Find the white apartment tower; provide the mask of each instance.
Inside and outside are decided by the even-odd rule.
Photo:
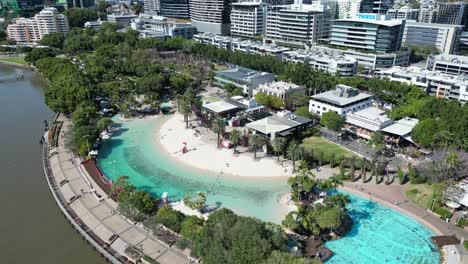
[[[360,14],[361,5],[362,1],[360,0],[337,0],[337,6],[338,18],[341,19],[351,18],[356,17],[359,12]]]
[[[263,2],[255,1],[253,2],[247,2],[233,3],[231,13],[231,36],[246,37],[252,38],[264,34],[264,30],[266,19],[266,6]]]
[[[160,0],[144,0],[144,11],[147,12],[151,11],[152,12],[160,12],[161,8],[160,4]]]
[[[200,32],[205,32],[226,35],[230,34],[230,16],[231,6],[232,0],[190,0],[189,4],[190,12],[190,16],[192,23],[197,29]]]
[[[49,7],[44,9],[32,18],[19,18],[15,20],[13,24],[8,25],[7,29],[8,37],[12,40],[19,42],[38,42],[44,36],[48,34],[58,32],[64,34],[66,34],[69,30],[68,22],[66,17],[58,12],[56,8]]]

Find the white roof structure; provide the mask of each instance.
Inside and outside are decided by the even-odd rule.
[[[341,84],[336,86],[336,89],[322,93],[312,96],[313,100],[321,101],[335,105],[340,106],[344,106],[372,97],[372,95],[364,93],[352,87],[345,85]]]
[[[240,107],[233,104],[229,103],[225,101],[216,101],[218,102],[213,102],[207,103],[203,105],[204,108],[209,110],[213,112],[218,114],[233,110],[234,110]]]
[[[266,135],[270,134],[270,135],[284,131],[295,127],[311,121],[311,120],[293,115],[290,115],[286,117],[281,117],[277,115],[273,115],[247,124],[246,125],[247,127],[254,130]]]
[[[402,119],[395,122],[394,124],[383,129],[381,130],[384,132],[402,137],[411,142],[413,142],[411,138],[410,134],[413,129],[417,124],[420,120],[413,118],[407,118],[409,117]]]
[[[369,107],[362,110],[352,113],[348,113],[346,117],[346,122],[352,125],[370,130],[375,132],[381,130],[381,129],[390,125],[393,123],[391,119],[389,119],[385,112],[377,108],[373,107]]]

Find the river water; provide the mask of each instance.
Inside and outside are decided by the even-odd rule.
[[[44,120],[49,119],[53,114],[44,103],[43,92],[46,84],[44,80],[36,76],[29,70],[0,63],[0,180],[0,263],[13,264],[33,263],[38,264],[72,264],[85,263],[98,264],[105,263],[104,259],[85,242],[66,220],[60,211],[49,191],[46,181],[42,173],[42,165],[39,139],[44,130]],[[15,80],[18,74],[24,74],[24,80]]]

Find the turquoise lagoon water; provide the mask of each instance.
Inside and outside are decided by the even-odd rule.
[[[338,240],[326,242],[325,245],[336,254],[326,262],[331,264],[356,263],[362,264],[387,263],[430,264],[439,263],[440,255],[438,248],[431,242],[430,237],[435,235],[430,230],[413,219],[394,210],[358,196],[347,193],[350,197],[351,202],[348,206],[348,210],[354,222],[353,228],[348,232],[346,236]]]
[[[120,122],[118,118],[114,118],[114,122],[119,126],[118,132],[109,140],[105,143],[100,152],[99,166],[110,179],[115,180],[120,176],[125,175],[130,177],[130,181],[138,188],[148,191],[160,197],[163,192],[167,192],[176,199],[180,199],[187,194],[195,194],[199,192],[208,192],[207,200],[209,204],[223,206],[243,215],[253,216],[266,221],[280,223],[283,217],[278,211],[280,207],[277,203],[278,196],[289,190],[285,178],[254,178],[230,177],[185,167],[175,161],[164,152],[157,149],[154,144],[154,137],[159,137],[157,130],[163,119],[158,118],[149,120],[136,120],[128,122]],[[439,252],[430,240],[431,232],[425,227],[414,220],[400,213],[371,201],[350,194],[351,202],[348,208],[355,223],[351,231],[344,238],[325,243],[335,254],[327,263],[337,264],[354,263],[426,263],[430,264],[439,262]]]

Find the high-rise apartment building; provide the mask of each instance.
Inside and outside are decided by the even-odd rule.
[[[468,26],[468,3],[464,2],[444,2],[442,3],[438,3],[437,8],[437,12],[436,16],[435,23],[444,24],[463,25]]]
[[[421,8],[419,12],[418,18],[418,22],[425,23],[434,23],[436,18],[436,12],[434,9],[430,8]]]
[[[400,19],[417,20],[418,18],[419,13],[419,9],[414,9],[405,6],[399,9],[391,9],[387,11],[387,15],[391,17],[393,19]]]
[[[190,10],[190,16],[192,23],[197,29],[200,32],[206,32],[227,35],[230,33],[230,16],[231,6],[232,0],[190,0],[189,4]]]
[[[356,17],[358,13],[360,13],[361,6],[362,0],[337,0],[337,7],[338,19],[343,19]]]
[[[7,29],[8,37],[12,40],[19,42],[38,42],[44,36],[48,34],[57,32],[61,33],[66,34],[69,30],[68,22],[66,17],[58,12],[56,8],[48,7],[50,8],[45,8],[37,14],[32,18],[19,18],[15,20],[13,24],[8,25]]]
[[[393,6],[394,1],[392,0],[362,0],[360,12],[363,13],[369,13],[386,14],[389,9]]]
[[[162,16],[174,18],[189,18],[189,0],[159,0],[160,2],[160,13]]]
[[[398,51],[401,47],[403,31],[404,31],[404,20],[390,20],[387,16],[383,16],[379,14],[358,14],[357,18],[343,19],[335,20],[331,31],[330,44],[346,48],[351,48],[359,50],[364,50],[382,53],[387,53]]]
[[[144,0],[144,11],[149,12],[155,12],[159,13],[161,9],[160,0]]]
[[[325,17],[323,11],[323,6],[311,5],[307,5],[301,4],[299,0],[296,4],[284,6],[273,6],[269,7],[267,12],[266,35],[266,39],[281,43],[301,46],[306,45],[311,45],[316,43],[328,34],[326,24]]]
[[[266,21],[266,4],[259,1],[252,2],[247,2],[233,3],[231,13],[231,36],[248,37],[252,38],[264,34],[264,29]]]

